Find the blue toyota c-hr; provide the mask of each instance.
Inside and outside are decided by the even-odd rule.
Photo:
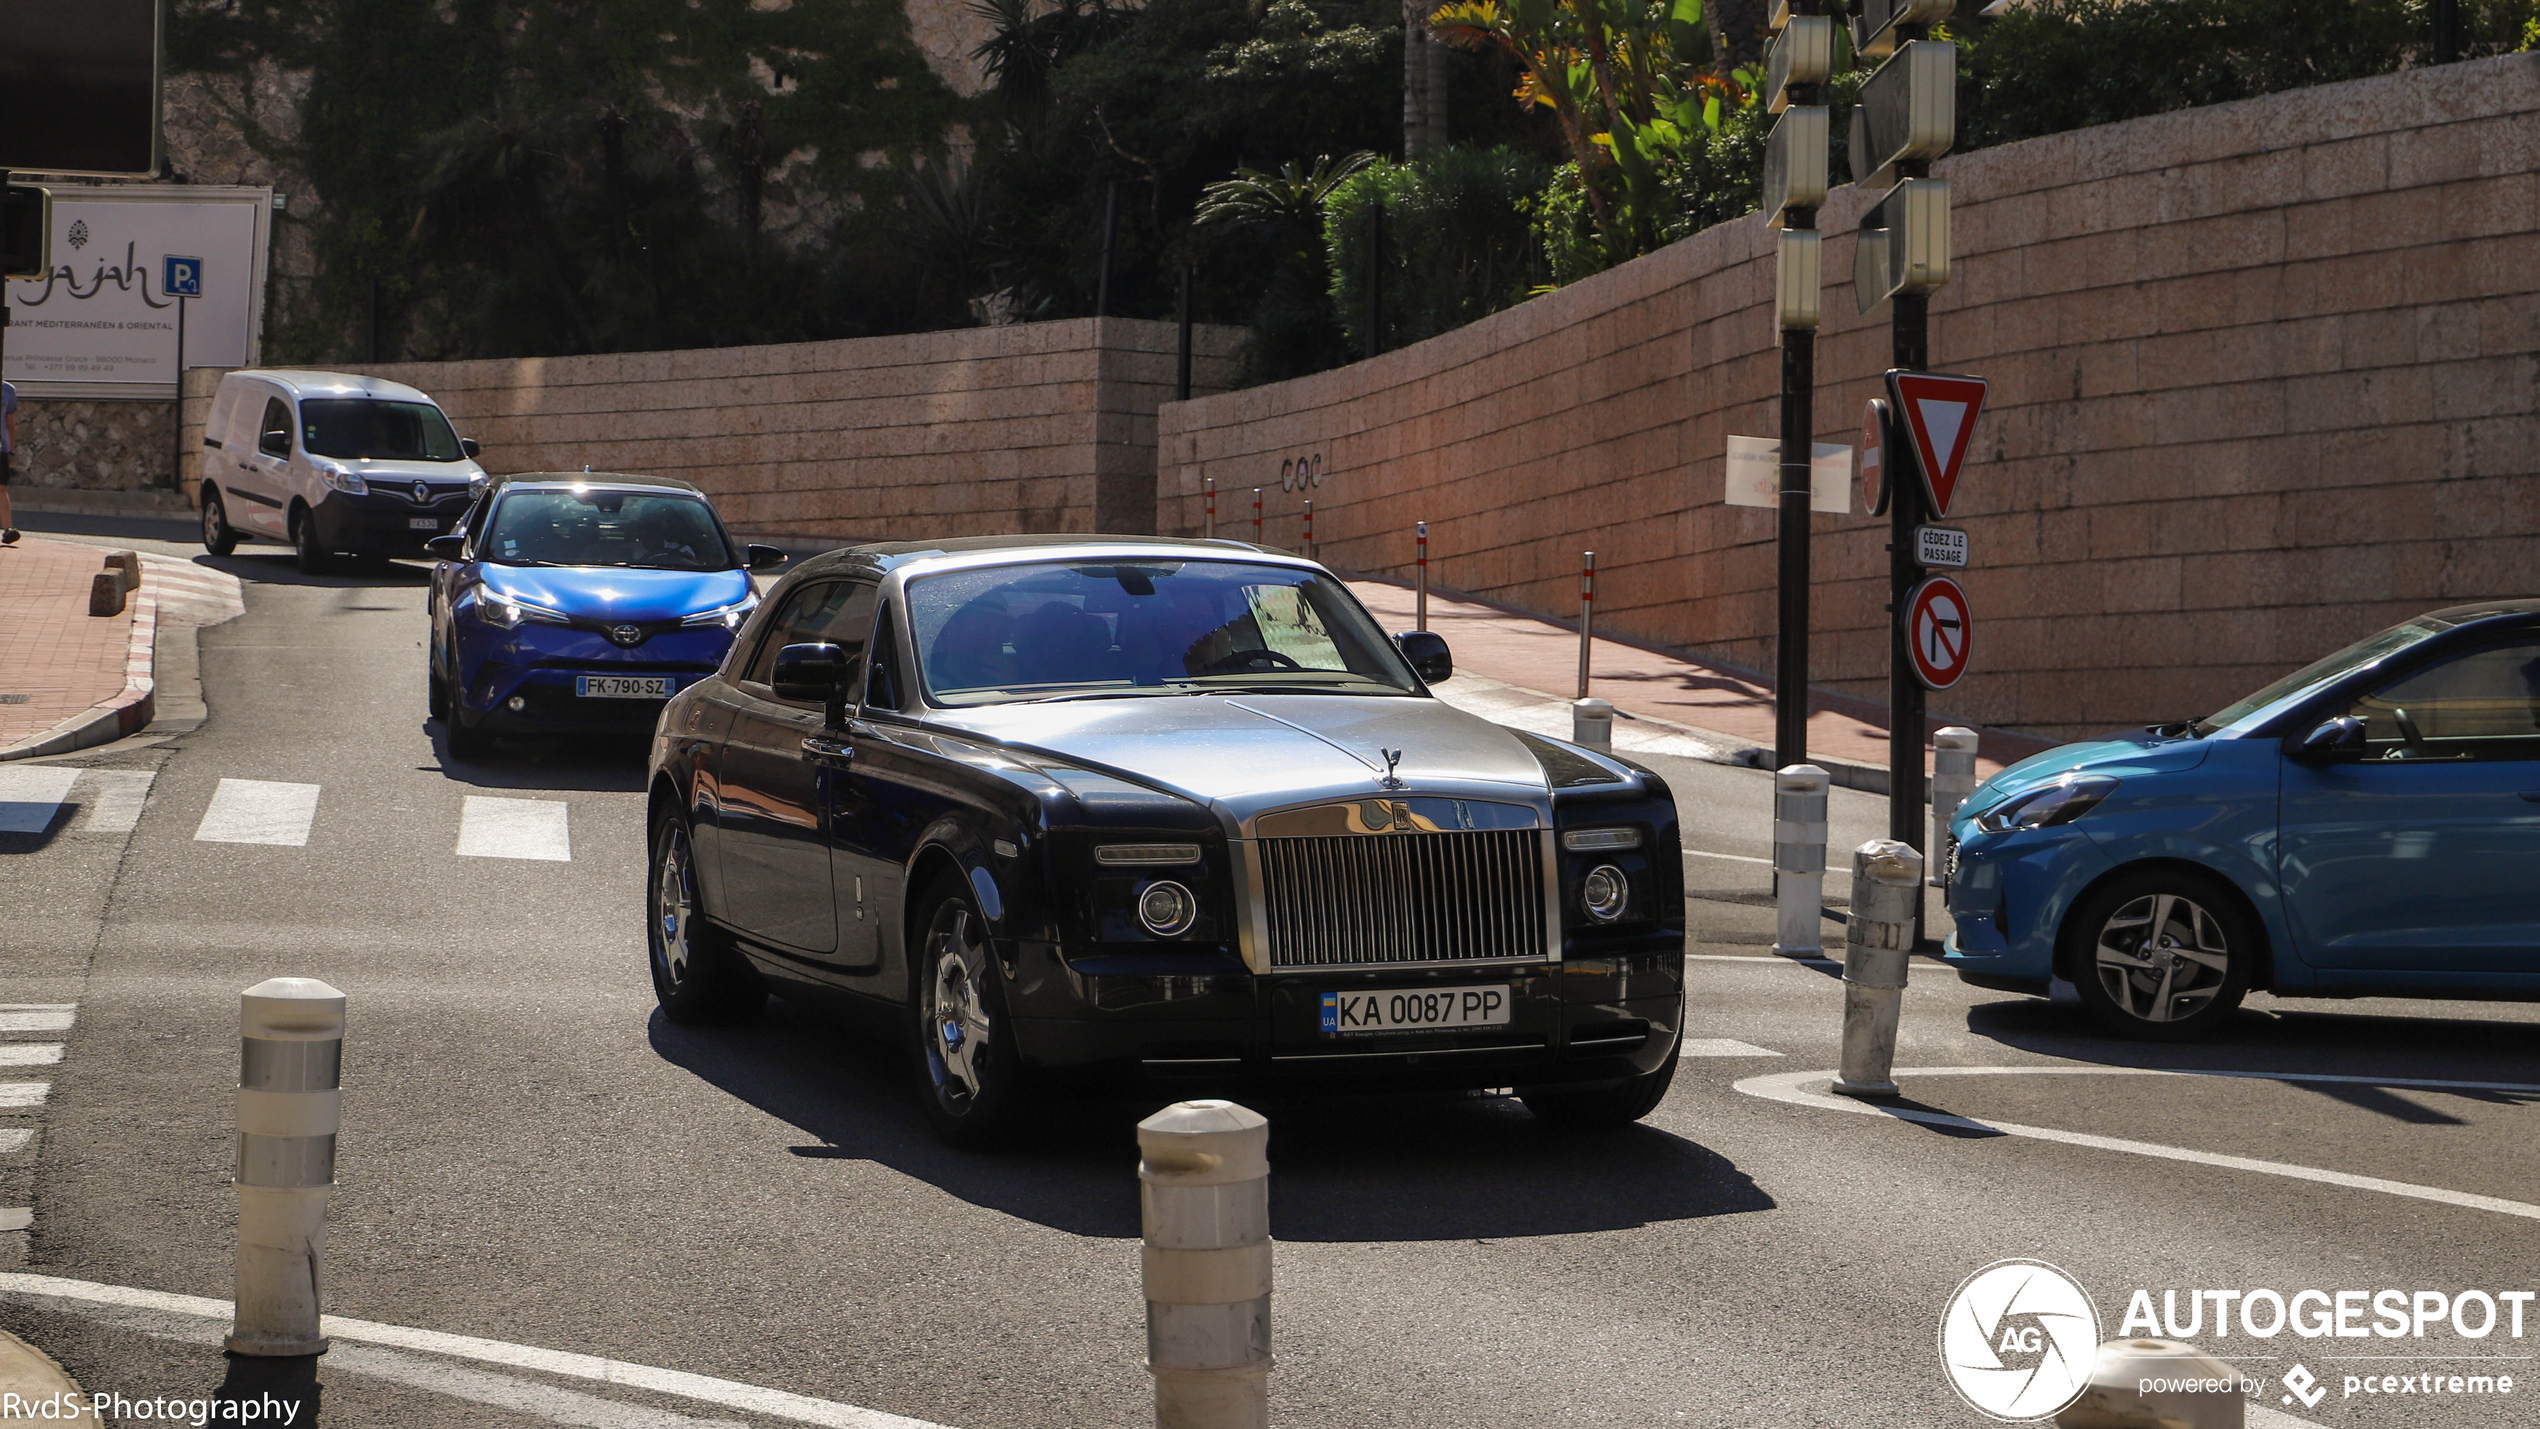
[[[427,544],[438,561],[431,579],[428,685],[431,716],[443,722],[452,754],[467,758],[496,735],[623,731],[649,733],[669,696],[715,671],[757,600],[749,572],[783,565],[785,555],[771,546],[737,546],[701,490],[673,478],[587,473],[513,475],[488,482],[477,494],[456,532]]]
[[[2070,981],[2100,1022],[2128,1036],[2178,1041],[2211,1032],[2253,988],[2293,997],[2382,995],[2540,1000],[2540,600],[2510,600],[2434,611],[2363,640],[2205,718],[2047,751],[1985,780],[1952,822],[1955,857],[1947,901],[1958,928],[1944,955],[1968,983],[2044,994],[2052,977]]]

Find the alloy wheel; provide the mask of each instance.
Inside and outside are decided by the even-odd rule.
[[[2094,958],[2096,975],[2111,1004],[2146,1022],[2167,1023],[2184,1020],[2212,1005],[2229,978],[2231,953],[2222,924],[2209,909],[2186,897],[2165,893],[2144,895],[2122,904],[2111,914],[2097,936]]]
[[[947,1110],[964,1113],[985,1093],[992,1031],[985,1003],[984,979],[989,975],[987,950],[969,909],[956,899],[939,909],[928,936],[927,955],[930,972],[926,997],[925,1050],[932,1081]]]
[[[217,496],[204,500],[201,510],[202,542],[208,548],[214,548],[220,544],[225,523],[223,509]]]
[[[675,989],[683,985],[690,973],[694,952],[691,923],[696,909],[689,842],[685,829],[673,821],[665,835],[655,877],[651,939],[656,969],[669,988]]]

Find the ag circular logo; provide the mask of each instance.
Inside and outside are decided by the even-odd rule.
[[[1939,1335],[1940,1358],[1952,1386],[1970,1407],[1993,1419],[2016,1422],[2046,1419],[2075,1401],[2087,1385],[2100,1335],[2095,1307],[2080,1285],[2058,1268],[2044,1262],[2014,1259],[1996,1262],[1977,1271],[1959,1286],[1946,1309]]]

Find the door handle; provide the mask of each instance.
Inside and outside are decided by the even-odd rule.
[[[2521,791],[2520,796],[2523,800],[2540,804],[2540,789]]]
[[[816,764],[844,768],[853,760],[853,746],[843,739],[816,735],[805,737],[801,742],[800,748]]]

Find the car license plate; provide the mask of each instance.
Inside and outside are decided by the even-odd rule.
[[[409,526],[410,530],[427,531],[437,531],[440,523],[437,518],[427,517],[415,517],[409,519]]]
[[[576,676],[576,694],[585,698],[665,699],[673,693],[671,677]]]
[[[1324,992],[1321,1001],[1321,1030],[1328,1035],[1371,1032],[1503,1026],[1511,1021],[1511,988],[1506,985],[1475,987]]]

